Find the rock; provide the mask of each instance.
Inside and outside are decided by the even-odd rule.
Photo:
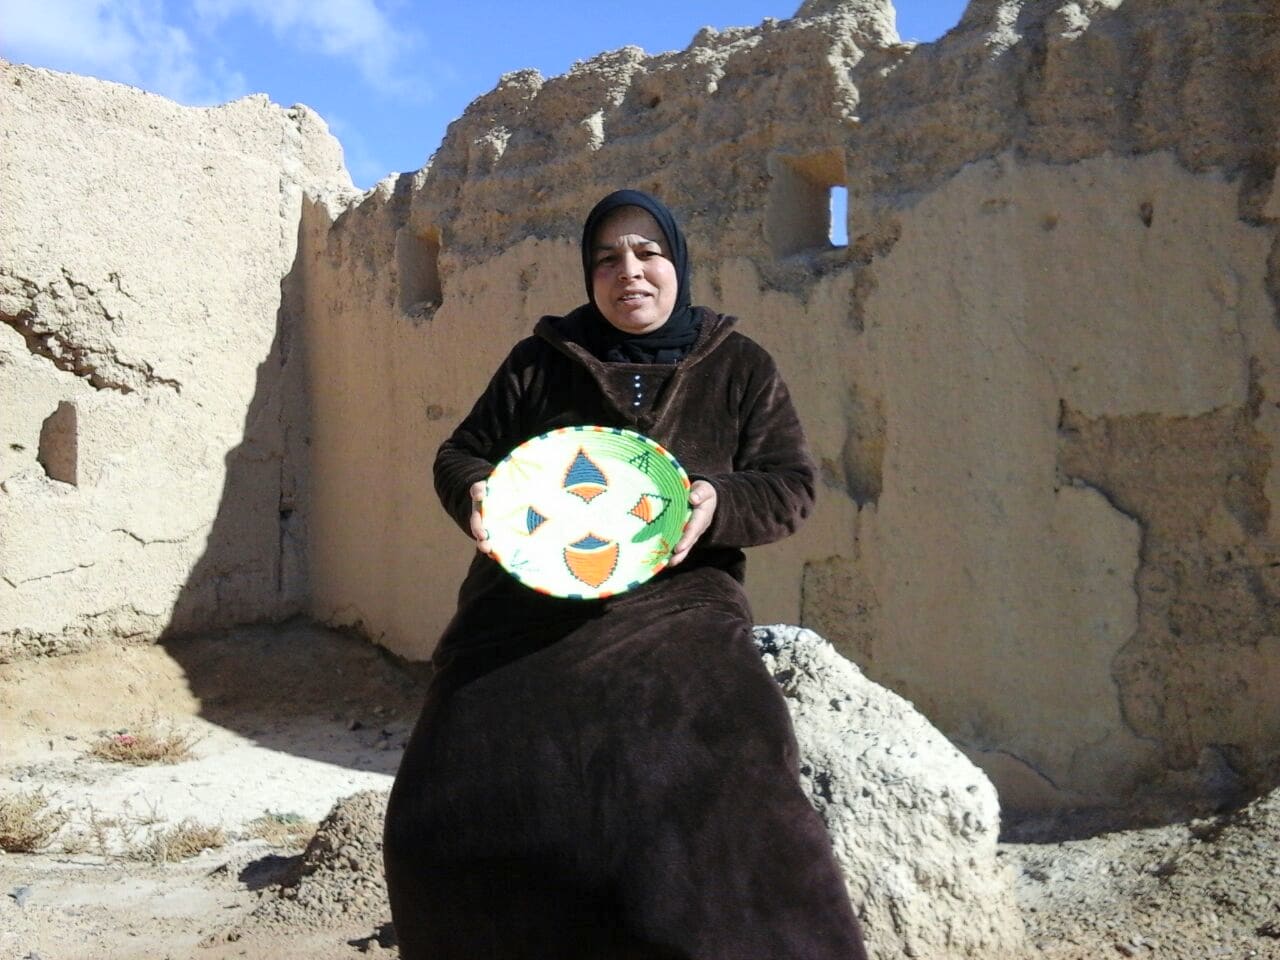
[[[941,960],[1019,956],[1025,947],[1022,924],[1013,896],[1013,878],[997,859],[1000,812],[995,790],[985,775],[904,699],[869,680],[825,640],[810,630],[788,626],[758,627],[755,637],[765,662],[782,687],[793,718],[800,750],[802,782],[832,835],[834,849],[865,927],[870,956],[882,960],[907,956]]]

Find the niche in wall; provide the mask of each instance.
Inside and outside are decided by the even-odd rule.
[[[73,402],[61,401],[54,412],[43,421],[39,437],[37,459],[50,479],[74,486],[78,485],[78,439],[77,410]]]
[[[780,259],[806,253],[824,252],[847,244],[847,197],[844,158],[840,152],[831,151],[811,155],[775,154],[767,161],[770,180],[765,219],[766,236],[773,256]]]
[[[435,227],[417,231],[406,225],[397,232],[396,252],[399,287],[398,305],[401,312],[416,324],[430,319],[443,300],[439,268],[440,240],[439,232]]]

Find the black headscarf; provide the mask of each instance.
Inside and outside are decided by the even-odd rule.
[[[625,189],[613,192],[598,202],[587,217],[582,233],[581,250],[585,285],[588,296],[587,312],[594,315],[587,324],[585,345],[600,359],[613,362],[648,363],[676,363],[687,353],[697,338],[699,325],[697,312],[692,308],[687,247],[682,231],[667,207],[654,197],[641,191]],[[648,333],[633,335],[613,327],[595,305],[592,278],[594,270],[593,244],[597,230],[606,217],[621,207],[638,207],[651,215],[663,232],[678,281],[676,299],[671,315],[661,327]]]

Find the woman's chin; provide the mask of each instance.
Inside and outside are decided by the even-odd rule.
[[[633,336],[651,333],[662,327],[669,318],[669,314],[661,317],[651,311],[638,311],[619,315],[606,316],[606,320],[616,329],[623,333]]]

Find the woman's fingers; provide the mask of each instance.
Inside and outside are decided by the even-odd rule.
[[[481,552],[486,554],[490,553],[491,549],[483,519],[483,502],[487,487],[485,481],[479,481],[471,486],[469,491],[472,507],[470,518],[470,531],[477,544],[477,549]]]
[[[674,549],[668,566],[676,566],[685,559],[689,552],[710,525],[715,512],[717,499],[715,488],[705,480],[695,480],[690,489],[689,502],[692,510],[681,537]]]

